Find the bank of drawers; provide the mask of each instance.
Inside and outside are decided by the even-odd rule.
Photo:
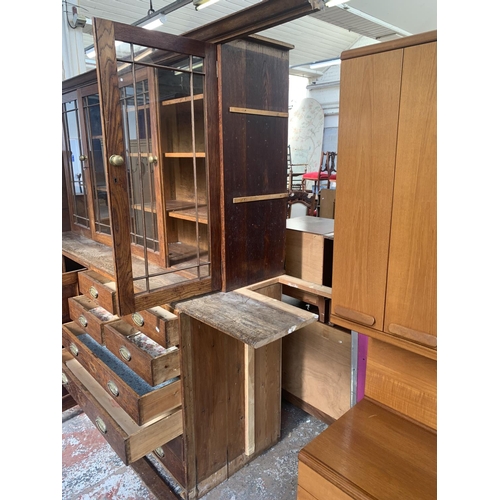
[[[63,361],[63,385],[101,432],[126,465],[135,461],[181,435],[183,431],[178,324],[178,318],[165,308],[159,307],[122,318],[103,307],[103,303],[113,305],[112,287],[98,280],[90,285],[89,272],[79,273],[79,287],[81,295],[69,298],[70,321],[62,325]],[[91,298],[90,287],[94,287],[97,293],[95,298]],[[95,279],[97,273],[90,272],[90,278]]]

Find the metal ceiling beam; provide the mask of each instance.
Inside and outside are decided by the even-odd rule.
[[[324,8],[324,0],[265,0],[254,5],[218,20],[182,34],[184,36],[212,43],[225,43],[235,39],[245,37],[318,11]]]

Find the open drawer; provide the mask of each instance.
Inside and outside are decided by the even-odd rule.
[[[182,434],[183,430],[182,410],[179,406],[162,414],[142,426],[137,425],[121,407],[117,406],[114,400],[67,350],[63,349],[62,366],[62,381],[63,385],[98,429],[123,462],[128,465],[167,443]]]
[[[96,301],[99,305],[111,313],[116,314],[118,313],[116,293],[116,284],[115,282],[92,270],[90,270],[78,273],[78,282],[80,293],[85,295],[89,298]]]
[[[151,386],[115,356],[106,348],[99,344],[75,322],[62,325],[62,335],[63,345],[105,390],[109,392],[116,403],[122,407],[138,425],[142,425],[170,410],[181,405],[181,385],[180,378],[176,377],[156,386]]]
[[[179,349],[175,346],[168,348],[162,346],[143,333],[122,319],[104,326],[104,342],[106,346],[112,353],[153,387],[180,375]]]
[[[70,316],[71,320],[76,322],[95,340],[101,344],[104,344],[103,337],[104,326],[109,323],[119,319],[118,315],[113,315],[94,301],[83,295],[79,295],[68,299]]]

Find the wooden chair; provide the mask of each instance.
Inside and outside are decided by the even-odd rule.
[[[290,218],[291,214],[292,205],[296,204],[300,204],[306,206],[306,215],[312,216],[316,216],[317,195],[313,192],[299,191],[289,191],[288,197],[287,208],[287,218]]]
[[[288,191],[297,191],[301,190],[302,180],[302,175],[305,173],[306,163],[294,164],[292,161],[291,148],[288,144],[287,154],[288,184]]]
[[[307,181],[313,181],[314,183],[312,191],[319,195],[321,183],[326,181],[326,189],[330,189],[330,185],[332,181],[336,181],[336,174],[335,159],[337,155],[335,152],[323,152],[321,158],[319,168],[317,172],[309,172],[302,175],[302,179],[301,190],[306,191],[306,185]]]

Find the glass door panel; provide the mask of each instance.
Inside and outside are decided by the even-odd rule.
[[[108,194],[106,178],[104,167],[104,160],[102,128],[99,104],[99,95],[96,93],[91,95],[83,97],[83,102],[86,130],[88,158],[88,163],[92,180],[92,199],[94,215],[94,229],[97,234],[101,233],[107,235],[111,235]]]
[[[72,225],[76,225],[88,229],[90,228],[90,220],[87,205],[87,200],[86,177],[84,166],[85,156],[82,147],[80,125],[78,118],[78,101],[75,99],[63,104],[63,142],[64,140],[63,148],[66,152],[66,159],[68,174],[70,181],[70,207],[72,215]]]
[[[211,245],[210,220],[218,215],[219,207],[215,206],[210,217],[209,174],[205,124],[207,111],[206,52],[210,53],[211,108],[217,112],[215,61],[215,49],[211,44],[153,32],[145,33],[143,29],[97,19],[95,23],[97,63],[100,85],[108,173],[117,292],[121,315],[134,312],[139,304],[158,305],[178,297],[180,293],[185,297],[210,291],[212,286],[210,278],[213,268]],[[218,126],[212,130],[213,144],[218,144]],[[146,35],[154,47],[143,46]],[[214,164],[215,178],[218,179],[218,169]],[[220,269],[220,255],[216,266]]]

